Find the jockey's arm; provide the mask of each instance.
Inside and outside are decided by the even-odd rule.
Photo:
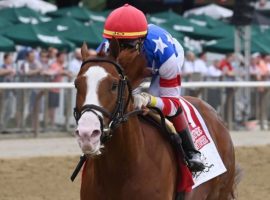
[[[165,116],[171,116],[175,115],[180,105],[179,99],[180,95],[180,90],[181,80],[180,75],[179,58],[174,55],[176,54],[173,54],[169,59],[160,66],[159,73],[160,78],[159,81],[159,96],[151,96],[150,104],[149,105],[157,107],[161,110]]]

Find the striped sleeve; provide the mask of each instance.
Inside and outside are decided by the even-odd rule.
[[[161,109],[164,115],[168,116],[172,116],[175,115],[180,105],[179,96],[180,98],[180,91],[181,81],[180,72],[182,64],[181,60],[173,54],[172,55],[167,61],[162,64],[159,70],[159,77],[160,75],[159,84],[159,97],[154,97],[156,98],[155,102],[157,102],[155,106]]]

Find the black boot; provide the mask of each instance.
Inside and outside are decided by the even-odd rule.
[[[187,162],[188,158],[183,148],[182,144],[182,140],[180,136],[178,135],[180,134],[171,134],[170,137],[170,139],[175,151],[176,151],[177,155],[181,155],[179,156],[183,158],[183,162],[187,165],[189,164]]]
[[[201,154],[195,147],[190,133],[188,128],[179,133],[178,134],[182,140],[182,145],[188,159],[188,162],[190,170],[193,172],[203,171],[205,167],[201,159]]]

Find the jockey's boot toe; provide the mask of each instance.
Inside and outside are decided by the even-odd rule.
[[[200,153],[194,152],[189,152],[189,167],[192,172],[196,172],[203,171],[205,167],[204,164],[201,159]]]

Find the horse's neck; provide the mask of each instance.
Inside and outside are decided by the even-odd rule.
[[[101,167],[104,172],[104,168],[108,167],[110,171],[116,169],[126,168],[126,169],[134,167],[140,161],[140,157],[143,153],[144,147],[144,141],[141,128],[137,117],[131,117],[127,122],[123,123],[120,127],[115,130],[111,139],[105,146],[104,154],[98,161],[98,165],[95,167]]]

